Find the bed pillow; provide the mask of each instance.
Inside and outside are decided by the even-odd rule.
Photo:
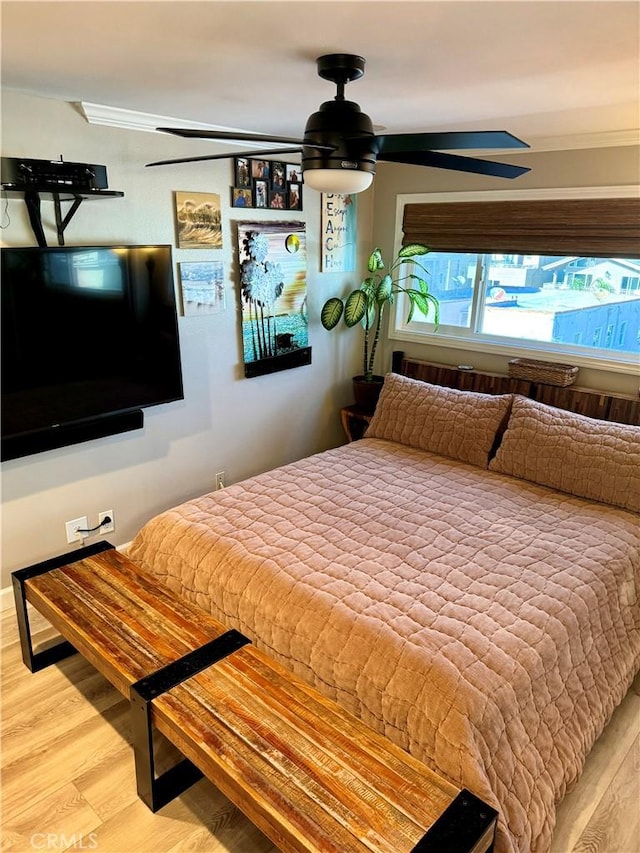
[[[443,387],[391,373],[386,376],[375,412],[366,433],[367,437],[382,438],[436,453],[486,468],[497,434],[508,415],[513,395],[492,395]]]
[[[506,431],[496,455],[489,465],[490,469],[554,488],[578,496],[640,512],[640,428],[595,419],[569,412],[516,395]]]

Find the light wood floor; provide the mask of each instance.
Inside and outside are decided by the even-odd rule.
[[[207,780],[203,780],[154,816],[136,796],[127,702],[78,655],[33,675],[22,664],[13,611],[2,613],[2,851],[96,850],[102,853],[272,853],[277,851]],[[640,678],[635,684],[590,755],[583,778],[561,806],[552,853],[640,853]],[[52,634],[35,616],[33,623],[38,640]]]

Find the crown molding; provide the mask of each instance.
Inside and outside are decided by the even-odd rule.
[[[640,146],[640,129],[625,130],[575,134],[563,136],[535,137],[530,141],[530,151],[536,152],[570,150],[636,146]]]
[[[87,102],[77,102],[75,106],[77,107],[88,123],[132,130],[157,133],[157,127],[186,127],[203,130],[216,130],[228,132],[247,132],[239,128],[216,125],[135,111]]]
[[[87,102],[80,102],[76,105],[88,123],[133,130],[156,133],[158,127],[182,127],[187,126],[193,129],[247,132],[243,129],[205,123],[146,113]],[[635,146],[640,146],[640,130],[624,130],[577,134],[561,136],[536,137],[531,140],[529,149],[518,149],[518,154],[523,154],[536,152]],[[509,153],[513,153],[513,149],[509,149]]]

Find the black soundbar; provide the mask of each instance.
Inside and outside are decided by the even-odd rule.
[[[144,421],[143,410],[135,410],[130,412],[119,413],[81,422],[53,427],[32,433],[3,437],[0,444],[0,460],[6,461],[42,452],[142,428]]]

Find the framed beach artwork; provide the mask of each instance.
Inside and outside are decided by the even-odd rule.
[[[219,194],[194,192],[175,191],[175,210],[177,230],[177,247],[182,249],[193,248],[222,248],[222,223],[220,198]]]
[[[188,262],[179,262],[179,272],[182,295],[183,312],[184,316],[197,316],[218,313],[226,309],[222,261],[216,261]]]
[[[310,364],[311,354],[308,338],[306,264],[306,226],[304,222],[265,222],[238,222],[238,240],[240,271],[240,292],[242,311],[242,333],[245,376],[249,378]]]
[[[357,196],[353,194],[341,195],[337,194],[323,193],[321,197],[321,272],[354,272],[356,268],[357,230]]]

